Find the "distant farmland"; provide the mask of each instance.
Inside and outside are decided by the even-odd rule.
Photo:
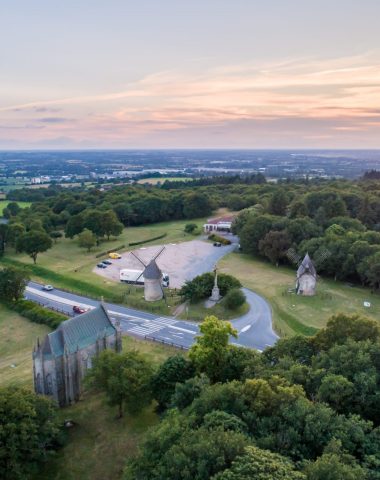
[[[166,181],[166,180],[171,181],[190,181],[194,179],[191,177],[153,177],[151,178],[145,178],[138,180],[139,185],[140,184],[144,184],[148,183],[153,185],[157,185],[158,183],[162,183]]]

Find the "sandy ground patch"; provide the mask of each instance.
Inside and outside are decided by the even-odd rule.
[[[157,263],[161,270],[170,275],[170,288],[179,288],[184,284],[186,280],[190,280],[198,275],[212,270],[217,262],[220,258],[234,249],[234,245],[218,247],[214,247],[212,243],[200,240],[193,240],[191,241],[174,244],[166,244],[165,249],[157,259]],[[143,268],[139,261],[129,251],[121,254],[123,257],[119,260],[111,260],[113,263],[105,269],[100,269],[95,266],[93,272],[110,280],[119,281],[119,273],[122,268],[139,269]],[[132,251],[139,256],[144,263],[148,263],[161,249],[164,245],[157,245],[149,247],[141,247]]]

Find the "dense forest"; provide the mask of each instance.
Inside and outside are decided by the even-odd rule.
[[[370,172],[359,181],[338,180],[330,181],[317,180],[266,182],[262,175],[204,178],[183,182],[165,181],[161,186],[137,185],[113,186],[109,189],[79,187],[70,189],[54,186],[44,189],[21,189],[10,192],[7,197],[12,201],[3,213],[9,220],[8,227],[2,227],[2,245],[14,246],[21,251],[31,241],[30,231],[40,230],[55,239],[63,234],[71,239],[85,230],[90,230],[99,242],[104,238],[119,235],[124,227],[180,219],[190,219],[210,216],[216,208],[225,207],[240,213],[234,225],[234,232],[238,234],[243,251],[266,258],[275,264],[284,263],[295,264],[307,251],[311,255],[319,273],[368,285],[379,290],[380,282],[380,181]],[[31,207],[23,210],[18,208],[17,201],[32,201]]]
[[[380,444],[379,375],[380,333],[376,322],[353,316],[338,315],[330,319],[326,328],[312,338],[298,337],[281,340],[262,354],[242,348],[227,345],[229,335],[234,333],[229,324],[208,316],[202,326],[202,335],[190,351],[189,358],[171,357],[154,373],[151,383],[153,395],[163,413],[161,423],[150,431],[137,457],[127,465],[125,480],[159,479],[186,480],[194,479],[243,480],[255,479],[272,480],[308,479],[313,480],[372,480],[380,478]]]

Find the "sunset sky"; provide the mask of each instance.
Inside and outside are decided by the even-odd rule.
[[[2,0],[0,6],[0,149],[35,148],[359,148],[380,148],[380,0],[374,0],[101,0]]]

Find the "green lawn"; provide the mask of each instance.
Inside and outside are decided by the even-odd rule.
[[[6,200],[0,200],[0,216],[2,216],[4,208],[8,207],[6,206],[12,201]],[[16,203],[22,208],[28,207],[32,204],[29,202],[25,202],[17,201]]]
[[[46,326],[35,324],[25,319],[18,314],[0,305],[0,386],[18,385],[32,388],[32,350],[38,336],[41,340],[49,330]]]
[[[126,228],[118,238],[102,242],[100,246],[89,252],[79,247],[76,240],[62,238],[49,250],[38,255],[36,267],[31,258],[25,254],[17,254],[10,248],[2,260],[3,264],[26,265],[32,278],[43,283],[50,283],[55,286],[75,291],[97,297],[103,296],[111,300],[125,303],[131,306],[162,314],[169,314],[171,310],[166,307],[164,302],[147,303],[142,298],[142,288],[128,287],[120,283],[116,283],[93,273],[92,269],[102,259],[95,256],[99,253],[125,245],[120,251],[131,250],[138,247],[128,247],[129,243],[145,240],[166,233],[166,237],[161,239],[150,242],[144,245],[152,245],[166,243],[175,243],[191,240],[197,237],[184,233],[184,227],[188,220],[183,220],[142,226]],[[201,226],[205,222],[205,218],[201,218],[193,221]],[[175,301],[169,298],[171,306],[175,306]]]
[[[380,295],[371,293],[369,289],[357,286],[351,287],[344,283],[325,278],[320,279],[318,283],[318,294],[313,297],[306,297],[298,296],[293,293],[288,293],[288,289],[295,287],[295,273],[294,269],[283,267],[277,268],[266,262],[241,253],[232,253],[225,257],[219,262],[218,267],[224,272],[236,276],[244,286],[253,290],[265,297],[271,304],[276,331],[282,336],[298,333],[309,335],[325,325],[329,317],[337,312],[354,313],[359,313],[380,321]],[[366,309],[363,305],[364,300],[371,302],[371,307]]]
[[[243,315],[249,311],[249,307],[248,303],[243,304],[241,307],[235,310],[231,310],[224,307],[222,303],[217,304],[211,308],[206,308],[204,305],[204,301],[200,301],[202,302],[192,304],[188,304],[187,309],[183,313],[179,315],[179,318],[184,319],[190,319],[196,321],[202,321],[207,316],[213,315],[217,317],[222,320],[231,320],[235,318],[239,317]]]
[[[72,419],[77,425],[69,431],[68,444],[57,453],[56,458],[48,463],[42,474],[37,475],[38,480],[88,480],[121,479],[123,468],[128,457],[135,454],[137,447],[147,428],[157,423],[159,419],[154,410],[154,404],[137,415],[133,416],[126,415],[123,419],[116,418],[116,409],[108,406],[103,395],[87,394],[80,402],[71,407],[60,409],[60,415],[62,419]],[[128,337],[123,337],[123,349],[135,348],[157,365],[173,354],[179,351],[163,345],[138,340]]]

